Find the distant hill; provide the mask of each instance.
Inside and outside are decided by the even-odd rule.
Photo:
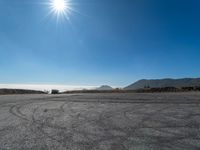
[[[185,87],[191,87],[200,86],[200,78],[184,78],[182,79],[162,79],[146,80],[147,79],[140,80],[124,88],[126,90],[133,90],[145,88],[155,88],[170,87],[174,87],[178,88]]]
[[[0,89],[0,95],[4,95],[17,94],[45,94],[45,92],[41,91],[30,90],[16,89]]]
[[[98,88],[95,89],[98,90],[103,90],[101,91],[109,90],[113,90],[113,88],[112,87],[107,85],[104,85]]]

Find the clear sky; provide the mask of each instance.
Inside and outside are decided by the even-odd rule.
[[[0,0],[0,83],[4,84],[11,83],[19,83],[23,84],[30,83],[38,83],[78,85],[98,85],[107,84],[117,86],[125,86],[139,79],[146,78],[165,78],[200,77],[200,0],[71,0],[73,7],[77,12],[71,12],[69,16],[70,21],[65,21],[61,19],[57,20],[54,14],[49,15],[49,6],[45,5],[41,2],[49,0]]]

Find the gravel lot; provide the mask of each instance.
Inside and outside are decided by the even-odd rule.
[[[81,150],[163,150],[173,149],[180,150],[200,150],[200,93],[161,93],[159,94],[86,94],[64,95],[24,95],[0,96],[0,150],[6,150]]]

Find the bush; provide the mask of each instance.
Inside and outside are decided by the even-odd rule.
[[[193,87],[182,87],[182,90],[185,91],[194,91],[195,88]]]

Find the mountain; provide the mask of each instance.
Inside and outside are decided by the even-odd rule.
[[[178,88],[183,87],[189,87],[200,86],[200,78],[184,78],[182,79],[161,79],[145,80],[147,79],[140,80],[124,88],[126,90],[132,90],[141,89],[146,87],[151,88],[155,88],[170,87],[174,87]]]
[[[104,85],[98,88],[95,89],[97,90],[113,90],[113,88],[112,87],[107,85]]]

